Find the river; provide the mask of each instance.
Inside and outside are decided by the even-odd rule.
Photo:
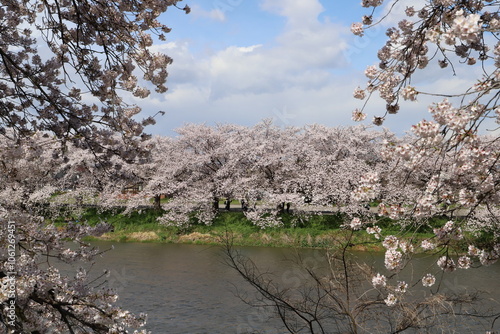
[[[278,320],[268,318],[267,311],[247,305],[234,293],[238,291],[251,297],[253,292],[236,272],[223,263],[221,249],[215,246],[175,244],[94,242],[101,249],[115,248],[101,256],[93,266],[90,273],[96,275],[106,268],[110,270],[109,283],[120,295],[119,304],[133,312],[144,312],[148,314],[148,322],[146,328],[153,333],[183,334],[222,333],[233,334],[256,333],[285,333]],[[276,282],[291,285],[298,284],[303,277],[300,271],[292,269],[289,259],[296,255],[296,250],[282,248],[242,247],[240,251],[258,262],[260,269],[276,272]],[[494,265],[472,270],[461,270],[449,275],[443,282],[444,288],[463,289],[477,288],[488,291],[490,297],[500,301],[500,263]],[[302,249],[298,252],[310,267],[318,266],[323,260],[323,251]],[[369,262],[383,262],[383,254],[358,254]],[[420,272],[433,263],[430,258],[418,262],[413,272]]]

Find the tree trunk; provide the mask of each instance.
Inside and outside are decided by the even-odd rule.
[[[159,211],[162,209],[161,204],[161,196],[162,195],[158,194],[154,196],[154,201],[153,206],[154,210]]]

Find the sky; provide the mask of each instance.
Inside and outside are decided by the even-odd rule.
[[[385,29],[399,20],[407,3],[415,3],[422,0],[402,1],[396,11],[387,18],[384,24],[368,32],[361,38],[350,33],[351,23],[360,21],[362,16],[368,14],[368,9],[361,7],[360,1],[350,0],[184,0],[179,6],[189,5],[192,10],[188,15],[176,8],[171,8],[161,17],[161,21],[172,29],[165,42],[155,43],[154,50],[166,53],[175,60],[169,68],[168,92],[160,95],[153,93],[145,101],[135,101],[148,116],[160,110],[166,114],[157,120],[157,124],[147,129],[151,134],[175,135],[175,129],[189,123],[223,124],[227,123],[252,126],[264,119],[272,118],[277,126],[300,126],[317,123],[329,126],[348,126],[357,124],[350,119],[352,110],[362,107],[363,101],[354,99],[352,93],[357,86],[363,87],[367,81],[363,73],[367,66],[377,63],[377,50],[385,43]],[[425,100],[402,106],[399,114],[387,119],[383,125],[400,135],[423,118],[430,118],[427,109],[429,102]],[[372,116],[384,114],[385,102],[374,98],[368,103],[366,124],[370,124]],[[432,77],[428,84],[452,84],[444,77]]]

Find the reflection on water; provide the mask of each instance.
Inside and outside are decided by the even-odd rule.
[[[190,334],[213,333],[285,333],[279,321],[267,319],[269,311],[252,307],[244,303],[234,295],[236,289],[251,296],[253,292],[234,271],[222,263],[221,249],[213,246],[169,244],[126,243],[94,242],[100,249],[107,249],[114,245],[114,250],[106,253],[94,265],[90,273],[97,275],[105,268],[110,269],[109,283],[117,290],[120,296],[119,302],[124,308],[136,313],[143,312],[149,314],[147,328],[154,333]],[[276,282],[291,286],[298,286],[304,278],[303,272],[293,268],[289,259],[295,256],[296,251],[291,249],[252,247],[239,248],[244,253],[256,261],[262,270],[268,270],[276,273]],[[443,281],[444,287],[454,290],[475,288],[489,291],[491,297],[500,302],[499,276],[500,272],[500,263],[491,266],[469,271],[462,270],[451,274]],[[320,250],[299,250],[300,256],[309,267],[318,268],[324,266],[324,253]],[[414,263],[408,274],[416,277],[431,268],[435,270],[432,259],[423,257]],[[376,266],[383,265],[383,254],[357,253],[359,258]]]

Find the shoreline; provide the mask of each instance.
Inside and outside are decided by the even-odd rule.
[[[284,226],[272,228],[262,229],[248,221],[241,212],[221,212],[211,225],[193,224],[184,228],[161,225],[156,219],[161,213],[151,210],[144,210],[125,215],[112,211],[99,212],[89,208],[80,220],[92,225],[99,222],[104,221],[112,226],[113,230],[98,237],[85,237],[86,241],[96,240],[101,241],[149,243],[168,243],[214,245],[222,245],[224,238],[230,237],[233,244],[237,246],[247,246],[309,248],[326,248],[337,247],[346,243],[350,232],[342,227],[345,218],[340,214],[320,215],[312,216],[304,223],[297,225],[292,222],[293,217],[286,214],[282,215]],[[377,239],[365,231],[357,231],[349,241],[351,250],[380,252],[385,251],[381,241],[388,235],[393,235],[402,240],[411,241],[417,253],[427,253],[419,247],[422,240],[435,238],[432,228],[444,225],[447,219],[437,218],[428,226],[421,228],[416,233],[414,229],[406,231],[394,221],[388,220],[381,220],[378,225],[382,228],[381,239]],[[454,241],[448,245],[458,253],[464,252],[467,246],[465,241]],[[59,222],[62,228],[64,223]]]
[[[276,231],[268,231],[256,232],[248,236],[244,236],[238,233],[230,232],[232,242],[236,246],[254,247],[299,248],[315,248],[322,249],[334,246],[338,241],[338,231],[333,230],[315,235],[307,234],[304,236],[294,236],[289,233]],[[99,237],[86,237],[85,241],[105,241],[123,243],[158,243],[181,244],[214,245],[224,245],[223,236],[218,233],[202,233],[197,231],[168,237],[163,236],[159,233],[154,231],[145,231],[141,232],[114,232],[106,233]],[[350,249],[357,251],[385,251],[380,242],[376,241],[366,241],[359,245],[354,245]]]

